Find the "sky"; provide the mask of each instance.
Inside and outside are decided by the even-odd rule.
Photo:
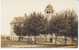
[[[55,10],[55,12],[57,12],[65,10],[67,8],[72,9],[73,8],[77,13],[79,17],[79,9],[78,4],[79,6],[79,0],[0,0],[1,1],[0,4],[0,35],[2,33],[3,34],[10,35],[11,31],[11,27],[9,23],[11,22],[14,17],[19,16],[24,16],[25,11],[28,15],[29,14],[33,12],[33,11],[38,12],[44,12],[44,10],[48,4],[51,4]]]

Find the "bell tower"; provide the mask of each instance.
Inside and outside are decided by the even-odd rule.
[[[48,4],[45,9],[45,18],[47,18],[48,22],[50,20],[52,15],[53,15],[54,9],[53,11],[53,6],[50,4]]]

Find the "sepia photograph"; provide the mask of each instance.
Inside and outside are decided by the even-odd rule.
[[[1,48],[78,48],[78,16],[79,14],[77,6],[79,5],[77,5],[79,1],[79,0],[1,0],[1,12],[2,10],[1,14],[0,25],[1,25],[0,32],[0,42]]]

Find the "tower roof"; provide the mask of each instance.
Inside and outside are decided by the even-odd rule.
[[[48,4],[45,9],[45,12],[48,13],[53,13],[53,6],[50,4]]]
[[[53,8],[51,4],[48,4],[46,8]]]

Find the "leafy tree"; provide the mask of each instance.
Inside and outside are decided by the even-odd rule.
[[[45,24],[46,20],[45,22],[44,17],[42,14],[37,13],[37,15],[35,12],[29,16],[29,20],[27,22],[26,19],[24,23],[25,29],[25,31],[26,29],[29,34],[27,35],[33,35],[35,38],[35,44],[36,42],[36,36],[40,34],[41,33],[45,32],[46,30],[46,26],[45,28],[46,25]]]
[[[19,40],[23,39],[23,36],[25,36],[25,34],[23,34],[23,26],[24,18],[22,17],[15,17],[13,21],[12,20],[11,24],[13,27],[13,31],[19,38]]]
[[[72,37],[75,37],[73,36],[77,34],[78,34],[77,31],[77,27],[78,24],[77,23],[75,20],[75,19],[77,16],[75,12],[73,11],[68,10],[68,12],[66,9],[66,11],[55,16],[57,17],[54,19],[53,18],[50,20],[49,29],[48,28],[49,32],[53,33],[52,32],[58,33],[56,35],[56,36],[59,35],[64,35],[65,37],[65,45],[66,45],[67,38],[66,37],[69,37],[67,36],[71,37],[69,35],[73,35]],[[59,33],[63,32],[62,33],[62,34]],[[76,26],[75,24],[76,24],[77,24]],[[73,38],[72,39],[73,41]]]
[[[73,43],[74,37],[78,38],[77,34],[78,36],[78,23],[77,19],[78,17],[75,11],[73,10],[71,11],[66,12],[69,14],[67,14],[68,16],[68,22],[70,25],[71,29],[69,30],[69,34],[72,39],[72,43]]]

